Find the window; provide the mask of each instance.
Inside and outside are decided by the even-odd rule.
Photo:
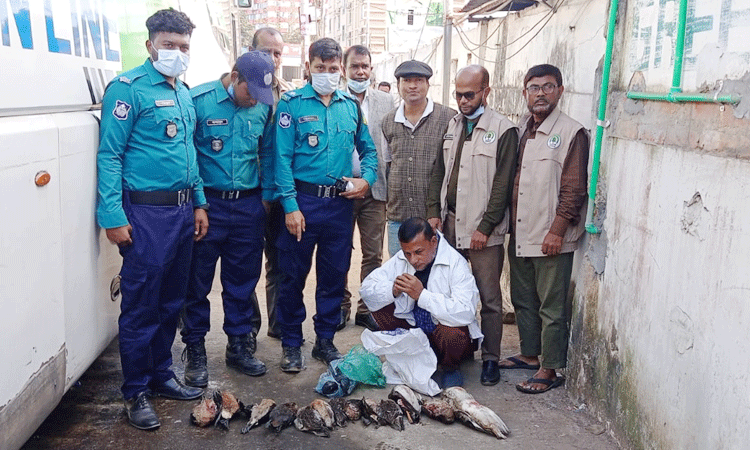
[[[408,10],[407,20],[407,24],[410,25],[414,25],[414,11],[415,10],[412,9]]]

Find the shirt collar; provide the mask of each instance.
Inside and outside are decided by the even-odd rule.
[[[152,85],[156,85],[162,83],[169,85],[164,75],[159,72],[155,69],[151,60],[147,58],[144,64],[144,66],[149,77],[149,79]],[[175,88],[178,89],[183,82],[177,77],[175,77]]]
[[[402,101],[396,112],[395,116],[394,121],[398,123],[407,124],[407,120],[404,111],[405,105]],[[414,126],[414,127],[426,117],[433,112],[434,107],[434,103],[428,96],[427,101],[427,105],[424,111],[417,124],[410,124]]]
[[[299,90],[300,94],[302,98],[316,98],[320,99],[320,97],[309,82],[304,87]],[[344,94],[337,88],[332,95],[331,99],[331,103],[338,100],[342,99]]]
[[[222,80],[226,74],[223,74],[219,80],[214,81],[214,87],[216,94],[217,104],[223,101],[227,100],[231,102],[232,101],[228,94],[227,89],[223,86]],[[231,84],[231,79],[230,82]]]

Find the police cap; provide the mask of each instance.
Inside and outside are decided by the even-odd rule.
[[[402,62],[396,69],[393,75],[397,78],[412,76],[413,77],[424,77],[428,79],[433,75],[433,72],[429,65],[423,62],[414,60]]]

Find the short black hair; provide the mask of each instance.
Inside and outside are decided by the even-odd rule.
[[[366,46],[360,45],[353,45],[346,50],[343,56],[343,62],[345,66],[349,57],[353,53],[362,56],[367,56],[370,61],[372,60],[371,55],[369,50]]]
[[[560,70],[555,66],[548,64],[540,64],[542,65],[537,65],[530,68],[524,78],[524,89],[530,79],[549,75],[555,78],[559,87],[563,85],[562,75]]]
[[[233,72],[237,72],[238,74],[238,84],[242,83],[247,81],[242,74],[242,72],[240,71],[236,61],[231,70]]]
[[[146,20],[146,26],[148,30],[150,40],[154,39],[155,35],[162,32],[170,33],[174,33],[191,35],[193,31],[196,27],[185,13],[172,8],[168,8],[156,12]]]
[[[314,58],[318,58],[322,61],[330,61],[336,59],[342,60],[342,50],[339,44],[333,38],[321,38],[311,44],[308,51],[309,61],[312,62]]]
[[[264,28],[257,29],[253,35],[252,44],[253,49],[257,49],[258,45],[259,37],[262,34],[267,33],[271,35],[275,35],[282,36],[283,41],[283,37],[277,29],[270,27],[262,27]]]
[[[398,238],[400,242],[407,243],[412,241],[420,234],[424,235],[425,239],[430,240],[435,236],[435,231],[428,221],[420,217],[411,217],[402,223],[398,231]]]
[[[385,86],[389,88],[391,87],[391,84],[389,82],[385,81],[381,81],[378,85],[380,87]]]

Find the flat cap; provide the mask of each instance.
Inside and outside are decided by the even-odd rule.
[[[402,62],[395,70],[394,75],[397,78],[410,76],[425,77],[428,79],[433,75],[433,72],[429,65],[423,62],[414,60]]]

